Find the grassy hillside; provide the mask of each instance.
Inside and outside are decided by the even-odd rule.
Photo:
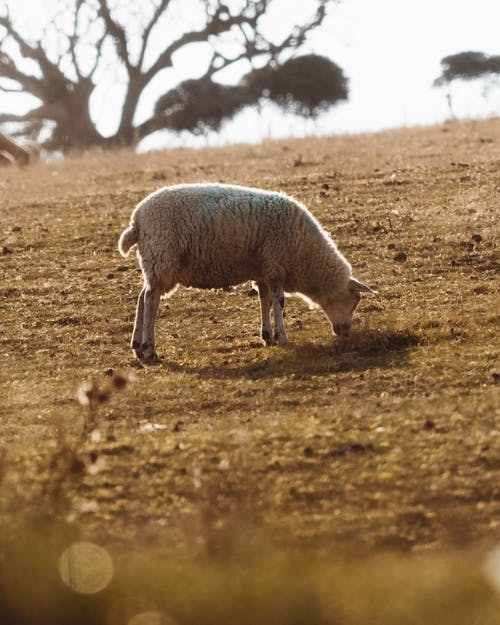
[[[498,614],[497,601],[480,574],[481,553],[500,539],[500,453],[498,249],[500,122],[493,120],[365,135],[276,142],[212,150],[177,150],[147,154],[91,152],[54,164],[0,172],[0,290],[2,371],[0,375],[1,513],[5,536],[17,535],[20,522],[58,525],[57,545],[81,537],[114,546],[126,544],[211,559],[257,546],[254,551],[302,549],[315,554],[342,553],[350,562],[347,575],[340,565],[322,576],[341,588],[342,602],[353,592],[362,570],[370,598],[353,611],[343,607],[321,623],[376,623],[372,607],[380,599],[380,623],[397,623],[495,623],[488,610]],[[228,292],[181,289],[161,306],[157,332],[161,363],[146,367],[133,358],[128,346],[141,279],[134,256],[124,261],[115,246],[136,202],[159,186],[192,181],[223,181],[285,191],[305,203],[331,233],[354,269],[354,275],[380,292],[360,302],[352,339],[333,339],[327,318],[298,299],[287,299],[286,320],[291,346],[263,349],[258,338],[259,304],[249,284]],[[415,620],[404,621],[405,601],[391,612],[386,602],[398,585],[405,587],[416,575]],[[451,576],[453,590],[465,598],[447,622],[433,593]],[[390,567],[373,563],[373,553],[393,553]],[[317,575],[306,566],[308,583],[317,591]],[[472,620],[478,605],[484,606],[479,620]],[[400,572],[397,584],[387,570]],[[382,570],[380,588],[374,580]]]

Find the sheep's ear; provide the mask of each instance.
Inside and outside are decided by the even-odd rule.
[[[350,287],[357,291],[361,293],[366,293],[377,294],[377,291],[372,290],[370,287],[364,284],[353,278],[350,278],[349,283]]]

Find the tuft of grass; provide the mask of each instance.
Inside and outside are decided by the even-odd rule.
[[[345,339],[341,339],[336,342],[333,349],[335,354],[344,354],[348,353],[365,354],[376,354],[394,352],[402,352],[426,343],[426,337],[408,329],[397,330],[383,329],[375,329],[373,330],[359,331]]]

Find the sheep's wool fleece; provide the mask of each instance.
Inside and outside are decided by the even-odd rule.
[[[122,235],[119,248],[125,255],[135,242],[138,246],[138,254],[145,277],[150,286],[157,285],[166,293],[178,283],[199,288],[224,288],[251,280],[280,281],[286,291],[302,293],[312,298],[326,287],[333,288],[337,285],[344,285],[351,275],[351,267],[319,223],[303,205],[285,194],[233,185],[215,184],[186,184],[163,188],[153,193],[139,203],[132,214],[130,227]]]

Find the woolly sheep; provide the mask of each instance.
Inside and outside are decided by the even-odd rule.
[[[139,296],[131,345],[137,356],[144,360],[156,360],[155,339],[155,320],[161,295],[172,293],[179,284],[190,287],[226,289],[253,279],[258,288],[261,310],[261,337],[266,346],[288,342],[283,319],[284,292],[301,294],[321,307],[331,322],[335,333],[342,336],[349,334],[354,310],[364,292],[373,293],[372,289],[351,277],[351,267],[319,223],[303,205],[285,194],[233,185],[217,184],[181,184],[160,189],[143,199],[133,211],[129,227],[120,235],[118,249],[124,257],[135,243],[138,247],[138,256],[144,278],[144,286]],[[270,311],[272,307],[274,318],[274,333],[271,324]]]

